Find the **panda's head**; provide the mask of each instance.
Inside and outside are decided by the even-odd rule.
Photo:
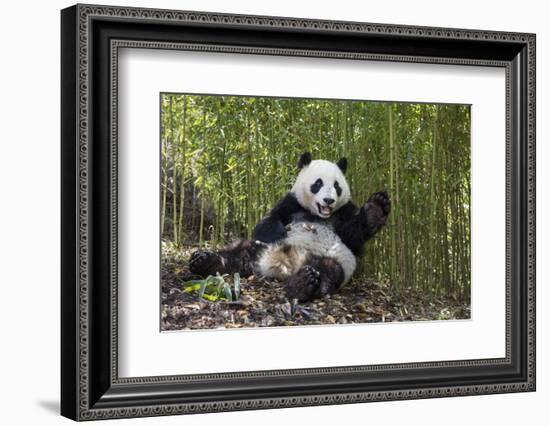
[[[347,162],[346,158],[342,158],[336,163],[324,160],[312,160],[310,152],[307,152],[301,155],[298,164],[300,171],[292,189],[300,205],[311,213],[324,219],[328,218],[337,210],[347,203],[351,197],[349,186],[344,176],[347,166]]]

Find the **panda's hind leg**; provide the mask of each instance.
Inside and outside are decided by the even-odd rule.
[[[205,277],[209,275],[214,275],[218,273],[222,274],[226,272],[225,263],[222,257],[217,252],[209,250],[198,250],[193,252],[190,258],[189,265],[189,269],[193,274]]]
[[[321,281],[320,273],[317,269],[310,265],[305,265],[299,269],[296,273],[287,278],[285,285],[286,294],[289,300],[296,299],[301,302],[305,302],[314,299],[320,293]]]
[[[245,240],[241,240],[218,251],[206,250],[198,250],[192,253],[189,264],[190,271],[194,274],[205,277],[211,275],[229,273],[238,273],[242,276],[247,277],[253,273],[254,266],[261,252],[266,248],[265,244],[258,241]]]
[[[308,259],[307,263],[287,279],[285,289],[287,296],[290,300],[295,299],[301,302],[305,302],[323,297],[336,292],[344,281],[345,275],[342,267],[335,259],[328,257],[319,257],[315,256]]]

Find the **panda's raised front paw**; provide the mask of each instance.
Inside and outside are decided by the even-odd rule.
[[[215,252],[208,250],[198,250],[192,253],[189,264],[189,268],[192,273],[205,277],[209,275],[215,275],[217,271],[219,273],[224,273],[224,265],[223,260],[219,254]]]
[[[319,293],[321,282],[320,273],[313,266],[306,265],[299,270],[293,275],[288,278],[286,284],[286,293],[289,300],[297,299],[301,302],[305,302],[311,300]]]
[[[380,208],[385,216],[389,215],[391,208],[391,201],[386,191],[380,191],[382,192],[377,192],[372,195],[368,200],[366,204],[376,205]]]
[[[363,207],[364,216],[366,223],[369,227],[373,227],[377,229],[386,223],[387,218],[391,210],[391,201],[386,191],[373,193]]]

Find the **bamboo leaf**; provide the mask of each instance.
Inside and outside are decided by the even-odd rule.
[[[240,277],[239,273],[235,273],[234,276],[234,284],[235,296],[236,300],[240,299],[241,289],[241,284]]]
[[[207,284],[203,281],[202,281],[195,284],[188,285],[184,287],[183,291],[186,292],[193,292],[199,290],[203,284]]]
[[[232,293],[229,284],[224,282],[223,287],[224,293],[227,300],[227,301],[232,302]]]
[[[203,298],[213,302],[218,301],[219,299],[218,295],[204,293]]]
[[[198,293],[199,300],[203,298],[204,297],[207,285],[207,281],[206,280],[201,282],[200,287]]]

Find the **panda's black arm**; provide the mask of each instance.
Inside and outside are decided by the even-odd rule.
[[[253,239],[267,243],[271,243],[282,239],[287,236],[286,226],[291,220],[293,214],[303,209],[299,204],[294,194],[289,192],[286,196],[282,198],[270,212],[255,226],[253,233]]]
[[[376,212],[369,212],[369,209],[377,209],[368,203],[359,208],[351,201],[336,212],[335,217],[335,230],[342,241],[356,256],[363,254],[364,244],[376,234],[385,220],[385,216],[382,223],[380,215],[372,214]]]
[[[361,210],[354,203],[350,201],[336,212],[334,216],[334,227],[336,232],[344,244],[357,256],[361,255],[363,252],[363,247],[366,240],[364,233],[365,223],[365,215],[363,215]]]

